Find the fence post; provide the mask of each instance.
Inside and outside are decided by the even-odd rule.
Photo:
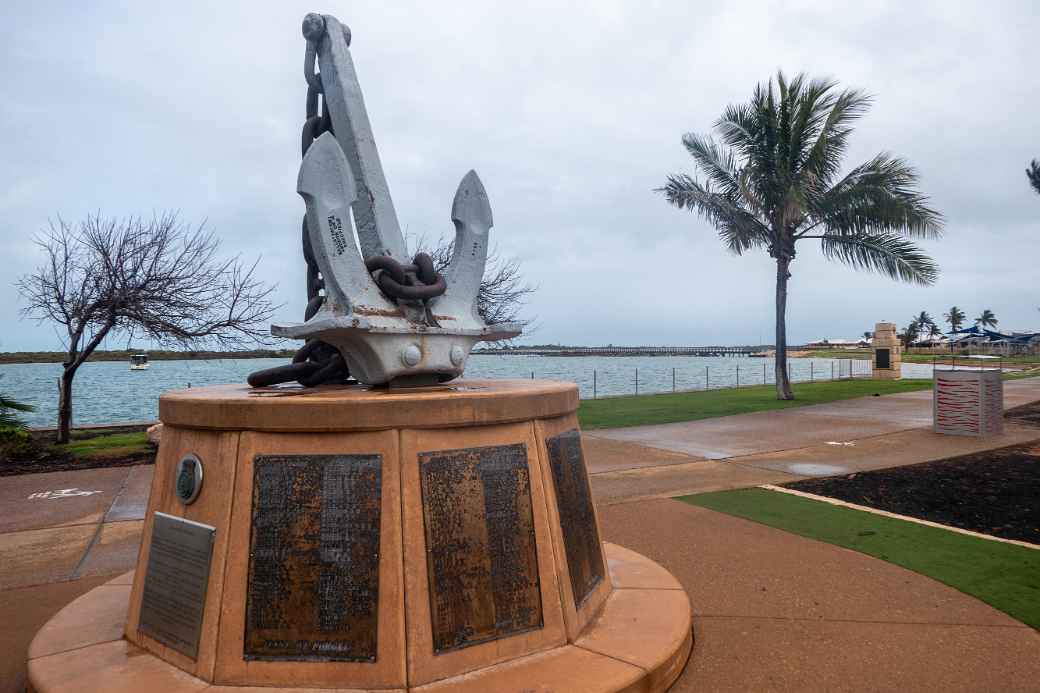
[[[672,373],[672,388],[674,394],[676,391],[676,370],[673,366]]]
[[[531,375],[531,379],[534,379],[534,373],[532,370]]]
[[[763,385],[767,384],[767,373],[766,364],[764,361],[762,366],[763,372]]]
[[[737,365],[736,368],[736,387],[739,388],[740,386],[740,380],[739,376],[740,374],[739,365]]]
[[[810,359],[810,382],[814,382],[814,361]]]
[[[711,389],[710,388],[709,366],[705,366],[705,370],[706,380],[705,390]]]
[[[594,390],[594,399],[598,398],[597,397],[597,372],[595,368],[594,371],[594,384],[593,382]]]
[[[638,367],[636,367],[635,370],[635,394],[638,396],[639,392]]]

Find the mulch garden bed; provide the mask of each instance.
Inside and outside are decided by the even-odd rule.
[[[1040,544],[1040,441],[926,463],[836,477],[813,479],[790,483],[786,487],[887,511],[1005,538]],[[1040,425],[1040,403],[1009,411],[1007,418],[1021,424]]]

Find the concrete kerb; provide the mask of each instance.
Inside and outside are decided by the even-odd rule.
[[[765,484],[757,487],[763,489],[787,494],[851,509],[949,531],[986,540],[1014,545],[1035,550],[1040,550],[1040,545],[1018,540],[1007,539],[943,524],[852,503],[824,496],[787,488],[770,484]]]

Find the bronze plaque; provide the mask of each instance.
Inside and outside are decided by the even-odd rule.
[[[419,453],[425,530],[432,630],[435,653],[455,650],[542,627],[542,606],[526,445],[519,444]]]
[[[339,661],[375,662],[377,653],[381,488],[381,455],[314,455],[258,456],[255,460],[244,656],[247,660]]]
[[[203,619],[215,531],[214,527],[176,517],[155,511],[149,554],[144,582],[138,627],[139,631],[193,659],[197,659],[198,643]]]
[[[602,580],[604,576],[602,549],[597,528],[587,473],[582,451],[580,434],[579,430],[570,430],[546,440],[560,519],[575,608],[579,608]]]

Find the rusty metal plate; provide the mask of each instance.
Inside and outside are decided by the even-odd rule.
[[[197,659],[198,643],[203,619],[215,531],[214,527],[176,517],[155,511],[149,554],[143,589],[139,622],[139,631],[193,659]]]
[[[377,653],[381,488],[381,454],[355,455],[258,456],[255,460],[244,655],[246,660],[343,661],[375,662]]]
[[[543,625],[537,553],[526,445],[520,444],[419,453],[419,459],[425,529],[429,591],[434,650],[438,653],[455,650],[539,628]]]
[[[546,441],[560,519],[575,608],[579,608],[602,580],[605,575],[602,550],[597,528],[586,467],[582,452],[580,432],[575,429],[547,439]]]

